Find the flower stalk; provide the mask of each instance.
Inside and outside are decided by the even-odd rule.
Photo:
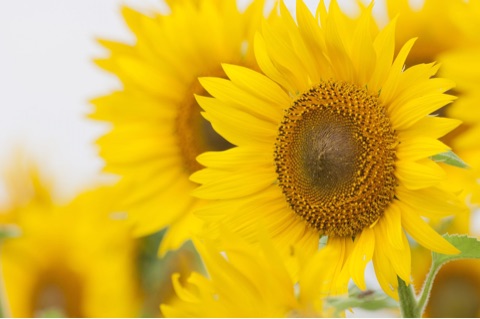
[[[398,289],[400,305],[401,313],[403,318],[417,318],[421,317],[421,312],[419,311],[418,302],[415,294],[412,285],[407,286],[405,282],[398,276],[398,285],[399,283]]]
[[[428,301],[434,280],[434,279],[438,272],[441,266],[437,266],[432,264],[432,266],[428,274],[426,279],[421,293],[418,299],[418,301],[416,306],[417,312],[422,315],[424,311]]]

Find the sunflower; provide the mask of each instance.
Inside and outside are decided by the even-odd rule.
[[[360,288],[365,289],[364,272],[366,264],[372,260],[381,286],[392,297],[397,298],[397,275],[408,284],[411,280],[410,247],[405,232],[428,249],[448,254],[458,253],[457,249],[449,244],[422,219],[449,215],[464,208],[461,202],[445,188],[446,174],[430,157],[450,149],[439,138],[458,125],[460,121],[428,115],[452,101],[454,97],[442,93],[452,87],[452,82],[442,78],[430,79],[439,70],[436,64],[420,64],[404,70],[404,62],[415,40],[408,40],[394,60],[395,21],[379,32],[372,28],[372,6],[363,9],[358,19],[350,20],[333,0],[328,10],[321,1],[314,18],[302,1],[297,1],[296,23],[284,5],[280,2],[280,19],[274,23],[266,23],[254,41],[255,57],[264,75],[244,67],[227,64],[222,65],[229,79],[215,78],[200,78],[201,85],[214,97],[196,96],[198,101],[215,130],[236,147],[222,152],[206,152],[197,158],[206,168],[193,174],[190,179],[202,185],[193,191],[194,196],[213,201],[196,212],[208,222],[208,233],[214,235],[219,221],[232,225],[234,231],[252,240],[251,232],[254,225],[260,223],[267,226],[276,246],[286,254],[292,245],[311,254],[317,249],[320,236],[328,236],[327,246],[342,252],[341,257],[328,263],[336,270],[332,293],[345,287],[350,276]]]
[[[414,36],[419,36],[418,43],[406,63],[424,63],[436,60],[442,63],[439,74],[456,82],[455,91],[460,98],[441,112],[449,117],[462,120],[463,124],[443,138],[464,161],[471,167],[465,170],[450,167],[446,169],[451,177],[451,187],[461,190],[460,197],[473,204],[480,205],[480,186],[477,181],[480,176],[480,145],[477,138],[480,128],[480,117],[474,114],[478,114],[477,107],[480,96],[478,90],[480,64],[478,58],[480,51],[480,22],[478,18],[480,14],[480,5],[479,1],[444,0],[438,1],[426,0],[420,10],[413,10],[406,0],[395,1],[387,0],[388,13],[391,17],[399,15],[398,39],[404,39]]]
[[[413,64],[430,62],[435,61],[439,53],[456,49],[460,47],[468,47],[480,44],[480,39],[475,31],[476,27],[480,26],[478,19],[478,7],[480,6],[477,1],[449,0],[425,0],[419,9],[412,8],[408,0],[386,0],[386,5],[389,17],[392,18],[398,16],[397,43],[403,43],[414,36],[418,36],[418,41],[407,59],[407,64]]]
[[[0,254],[6,295],[13,317],[37,317],[56,315],[63,317],[129,317],[138,315],[140,298],[134,258],[135,250],[134,243],[131,239],[127,225],[108,219],[106,214],[111,210],[107,199],[113,197],[112,193],[104,188],[82,194],[66,205],[60,205],[52,198],[50,188],[41,178],[36,168],[31,165],[28,172],[22,168],[11,169],[10,174],[15,179],[6,181],[13,187],[8,188],[10,204],[0,212],[0,224],[16,224],[21,230],[21,237],[4,240]]]
[[[480,102],[480,45],[474,48],[453,50],[442,54],[438,58],[443,67],[442,74],[455,80],[457,84],[456,89],[460,98],[446,110],[446,114],[450,117],[459,119],[463,121],[462,126],[446,137],[450,142],[456,153],[470,166],[468,170],[460,170],[453,168],[449,169],[455,178],[454,180],[458,187],[463,187],[462,197],[467,198],[470,203],[477,206],[480,205],[480,186],[479,182],[480,174],[480,144],[478,138],[480,131],[480,113],[477,108]],[[480,5],[478,12],[480,15]],[[478,29],[480,33],[480,26]]]
[[[456,80],[456,89],[460,97],[446,112],[450,117],[462,119],[464,123],[460,129],[455,131],[448,136],[454,149],[469,165],[469,169],[460,171],[454,168],[449,169],[454,177],[453,182],[457,187],[463,186],[463,190],[460,196],[476,206],[480,205],[480,186],[478,180],[480,176],[480,145],[478,138],[480,127],[480,114],[477,109],[480,102],[480,59],[480,46],[475,47],[453,49],[439,55],[439,60],[442,64],[442,74]],[[437,275],[425,311],[424,317],[480,317],[480,260],[457,260],[442,266]],[[415,257],[413,267],[418,268],[412,275],[415,282],[423,282],[428,273],[432,255],[420,247],[414,249]],[[471,233],[471,213],[457,214],[446,229],[450,233]],[[477,5],[476,13],[480,15],[480,5]]]
[[[99,66],[115,74],[122,81],[123,89],[93,100],[95,109],[90,118],[110,122],[113,126],[112,130],[98,140],[101,155],[106,161],[105,171],[123,176],[123,183],[130,187],[127,210],[135,227],[135,234],[141,236],[169,227],[160,248],[161,253],[177,248],[201,226],[201,221],[190,213],[192,209],[202,205],[203,201],[189,196],[196,185],[189,180],[189,175],[202,167],[195,159],[201,152],[229,149],[232,145],[216,133],[208,122],[202,118],[194,94],[206,94],[197,80],[197,76],[225,76],[220,63],[227,62],[257,68],[251,47],[254,31],[263,19],[264,0],[256,0],[243,12],[239,12],[235,0],[213,1],[209,0],[187,1],[172,1],[168,1],[171,13],[144,15],[127,8],[122,11],[125,19],[136,38],[136,44],[130,45],[102,40],[101,44],[109,50],[111,56],[96,61]]]
[[[290,271],[269,239],[265,235],[259,238],[260,245],[252,245],[233,234],[222,231],[221,242],[206,239],[203,241],[195,240],[195,246],[202,256],[208,275],[204,275],[194,272],[189,276],[184,284],[179,283],[180,275],[175,273],[172,278],[178,298],[161,305],[162,313],[167,317],[306,317],[319,317],[328,316],[329,310],[324,308],[323,298],[325,295],[323,290],[329,279],[330,271],[322,259],[338,257],[338,252],[331,250],[322,250],[311,256],[303,256],[300,251],[295,251],[290,258],[301,265],[298,279]]]

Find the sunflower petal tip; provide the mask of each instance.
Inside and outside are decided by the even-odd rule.
[[[443,240],[445,241],[442,243],[441,251],[440,249],[436,252],[449,255],[457,255],[461,253],[461,251],[449,242],[447,240]]]
[[[199,171],[193,173],[189,176],[189,180],[193,182],[201,184],[200,183],[199,176],[198,176]],[[193,194],[197,192],[195,191],[198,189],[195,189],[191,191],[192,196]]]

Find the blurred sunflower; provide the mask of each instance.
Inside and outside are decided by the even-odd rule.
[[[192,271],[203,272],[203,268],[200,258],[191,241],[189,241],[177,250],[168,253],[162,258],[158,258],[158,247],[164,232],[163,231],[152,235],[144,237],[139,240],[139,258],[138,263],[144,298],[141,317],[162,317],[159,305],[167,302],[176,297],[171,278],[173,273],[179,273],[182,279],[182,281],[187,278]]]
[[[450,0],[426,0],[420,8],[416,10],[412,9],[407,0],[387,0],[387,7],[390,18],[399,15],[398,19],[397,44],[404,39],[414,36],[418,36],[418,42],[407,59],[407,64],[439,61],[442,65],[439,74],[456,82],[455,93],[461,98],[439,112],[449,117],[462,120],[463,124],[441,139],[451,146],[455,153],[468,163],[470,169],[466,170],[450,167],[445,168],[451,177],[450,183],[452,188],[463,190],[459,196],[476,205],[480,204],[480,186],[478,182],[480,175],[480,144],[478,138],[480,130],[480,118],[478,110],[480,72],[480,19],[480,2],[476,1]]]
[[[441,317],[464,318],[480,317],[480,260],[456,260],[443,265],[435,276],[435,280],[423,316],[436,318]],[[422,286],[426,279],[430,271],[432,256],[431,252],[420,246],[416,245],[412,248],[412,280],[417,293],[421,292]],[[435,226],[443,227],[445,232],[451,233],[472,234],[470,214],[465,214],[454,219],[448,223],[441,223]]]
[[[254,32],[263,19],[264,0],[254,0],[245,11],[240,12],[235,0],[212,1],[208,0],[172,1],[168,2],[171,12],[167,14],[144,15],[127,8],[123,9],[124,18],[136,37],[136,44],[130,45],[104,40],[100,43],[110,51],[110,57],[96,61],[99,66],[115,74],[122,82],[124,89],[93,100],[96,109],[90,117],[97,120],[107,121],[114,125],[112,130],[98,140],[101,155],[106,161],[105,170],[122,176],[125,184],[130,185],[128,211],[138,236],[149,234],[164,228],[169,228],[161,244],[160,253],[164,253],[169,249],[176,249],[201,226],[201,221],[190,213],[193,208],[202,205],[202,201],[190,196],[190,191],[196,186],[187,177],[201,167],[194,158],[204,151],[224,150],[233,146],[214,131],[209,123],[202,118],[194,94],[207,94],[197,81],[198,76],[225,76],[220,63],[227,62],[256,68],[251,45]]]
[[[299,263],[299,276],[293,275],[267,237],[261,238],[259,246],[250,244],[238,237],[222,231],[221,244],[213,240],[195,241],[195,246],[201,255],[208,273],[208,277],[195,272],[191,274],[183,284],[179,283],[180,275],[175,273],[172,278],[178,298],[161,305],[162,313],[167,317],[321,317],[332,316],[324,307],[322,299],[325,295],[325,287],[330,279],[331,271],[323,260],[331,258],[338,258],[339,251],[329,250],[322,250],[311,256],[302,255],[300,251],[295,251],[291,257],[294,261]]]
[[[461,127],[448,136],[454,149],[470,166],[468,170],[461,171],[450,169],[457,187],[463,187],[462,197],[478,207],[480,203],[480,144],[478,138],[480,131],[480,115],[478,108],[480,101],[480,45],[474,47],[453,49],[440,54],[438,59],[442,64],[442,74],[455,80],[457,84],[456,89],[460,97],[453,105],[446,110],[446,114],[453,118],[458,118],[464,121]],[[480,317],[480,260],[460,260],[448,263],[441,268],[436,277],[424,315],[426,317]],[[413,277],[417,282],[423,282],[428,272],[431,259],[431,255],[418,247],[415,251],[416,258],[413,266],[418,268]],[[472,233],[470,214],[461,214],[456,217],[446,229],[449,233]],[[472,1],[471,9],[478,17],[480,13],[480,3]],[[464,19],[458,22],[462,24],[469,21]],[[480,27],[476,27],[477,32],[480,32]]]
[[[398,16],[398,25],[396,37],[397,44],[402,44],[409,39],[415,36],[419,37],[407,60],[407,65],[432,62],[437,60],[438,54],[447,51],[456,49],[461,47],[466,48],[480,44],[480,39],[478,35],[475,31],[480,24],[478,17],[478,12],[480,5],[477,1],[451,0],[424,0],[420,8],[412,8],[410,0],[386,0],[386,4],[388,15],[391,19]]]
[[[18,167],[10,169],[10,177],[7,181],[10,204],[0,212],[0,224],[14,224],[20,227],[22,233],[20,237],[5,240],[2,244],[1,255],[2,273],[8,302],[13,317],[35,317],[50,316],[73,317],[129,317],[138,316],[140,297],[134,257],[135,247],[127,227],[119,221],[112,221],[106,216],[110,210],[108,198],[112,198],[112,193],[102,188],[82,194],[67,205],[60,205],[52,198],[49,186],[40,179],[37,169],[31,166],[27,169]]]
[[[423,316],[435,318],[441,317],[462,318],[469,318],[480,317],[480,260],[458,260],[447,263],[443,266],[436,275],[434,284],[430,293],[429,299]],[[414,247],[412,251],[413,282],[417,292],[420,293],[422,285],[430,271],[431,253],[422,247]]]
[[[404,70],[404,62],[415,40],[408,40],[394,60],[395,22],[391,23],[379,33],[373,26],[371,7],[363,8],[359,19],[352,20],[342,13],[336,2],[332,0],[328,12],[322,0],[314,18],[302,1],[298,1],[296,23],[284,5],[280,4],[281,19],[274,24],[266,24],[254,40],[255,56],[264,75],[244,67],[227,64],[223,66],[229,80],[220,78],[201,78],[200,83],[214,98],[197,96],[198,101],[215,130],[236,147],[222,152],[207,152],[197,158],[206,168],[193,174],[191,180],[203,184],[192,193],[197,197],[216,201],[198,210],[198,215],[211,222],[207,231],[213,235],[218,221],[233,225],[234,231],[250,238],[253,225],[264,223],[276,244],[286,255],[293,244],[312,254],[317,248],[320,235],[328,235],[328,246],[342,252],[341,257],[328,263],[335,268],[336,289],[344,289],[350,276],[360,288],[365,289],[364,272],[366,264],[372,259],[380,285],[392,297],[397,298],[397,275],[409,284],[410,280],[410,248],[404,230],[422,245],[431,250],[449,254],[459,252],[429,226],[421,217],[443,217],[463,209],[462,203],[451,193],[444,189],[446,174],[430,157],[450,149],[439,138],[458,125],[460,121],[428,115],[454,100],[451,95],[442,94],[453,86],[452,82],[445,79],[429,79],[439,70],[436,64],[420,64]]]
[[[462,197],[467,198],[469,202],[475,205],[480,205],[480,142],[478,138],[480,131],[480,114],[478,106],[480,102],[480,45],[474,48],[453,50],[440,55],[438,59],[442,64],[442,75],[443,75],[455,80],[457,84],[456,89],[460,97],[457,101],[447,108],[446,113],[449,117],[463,120],[462,126],[445,137],[451,144],[455,152],[470,166],[468,170],[460,170],[453,168],[449,168],[453,176],[458,188],[463,187]],[[480,17],[480,5],[478,12]],[[480,26],[478,30],[480,33]]]

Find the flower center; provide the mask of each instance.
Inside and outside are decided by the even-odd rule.
[[[187,93],[185,98],[180,105],[179,111],[176,120],[176,134],[178,139],[181,155],[184,161],[184,166],[189,174],[195,172],[203,167],[196,161],[196,157],[202,153],[208,151],[222,151],[234,147],[215,131],[209,122],[202,117],[201,112],[202,110],[195,99],[194,94],[206,96],[209,96],[200,84],[196,78]],[[226,76],[222,72],[223,77]]]
[[[48,270],[39,276],[39,282],[37,283],[33,292],[32,316],[37,317],[41,317],[51,312],[57,313],[67,317],[83,317],[84,315],[82,308],[83,286],[79,276],[67,270],[62,267],[62,270]]]
[[[330,81],[321,83],[299,97],[286,112],[280,126],[275,147],[275,161],[279,184],[291,208],[312,227],[322,234],[332,236],[349,237],[354,236],[380,218],[394,198],[396,182],[395,175],[395,147],[397,143],[396,136],[384,107],[378,103],[378,99],[363,89],[348,83]]]

